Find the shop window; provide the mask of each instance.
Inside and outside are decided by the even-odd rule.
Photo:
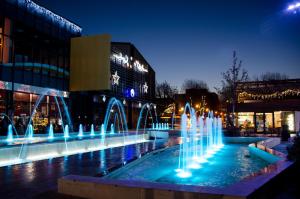
[[[256,122],[257,132],[263,132],[264,130],[264,117],[263,113],[257,113],[256,116]]]
[[[283,112],[283,124],[288,126],[288,130],[293,132],[294,130],[295,132],[295,121],[294,112]]]
[[[242,113],[238,113],[238,123],[239,127],[246,130],[254,128],[254,112],[240,112]]]
[[[281,113],[282,115],[281,111],[276,111],[278,112],[274,112],[274,119],[275,125],[274,123],[275,127],[276,128],[281,128],[282,126],[282,120]]]
[[[273,128],[273,114],[271,113],[265,113],[265,123],[266,131],[271,131]]]

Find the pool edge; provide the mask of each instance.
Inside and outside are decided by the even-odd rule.
[[[209,187],[188,185],[184,185],[160,183],[133,181],[128,181],[105,179],[94,177],[71,175],[63,177],[58,180],[58,192],[69,195],[87,198],[99,198],[103,199],[108,198],[149,198],[171,198],[169,199],[178,198],[227,198],[247,198],[252,194],[292,165],[294,163],[286,160],[286,155],[268,147],[268,146],[261,144],[273,138],[269,138],[269,139],[250,144],[251,146],[267,152],[281,157],[281,160],[264,168],[264,172],[260,171],[247,178],[240,181],[239,182],[224,188]]]

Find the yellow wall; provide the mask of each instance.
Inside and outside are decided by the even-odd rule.
[[[110,89],[110,59],[111,39],[111,35],[96,35],[94,36],[86,36],[74,38],[71,39],[71,48],[70,71],[70,91],[90,91],[105,90]]]

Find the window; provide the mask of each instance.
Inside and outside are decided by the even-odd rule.
[[[275,127],[276,128],[281,128],[282,126],[282,117],[281,116],[282,112],[280,111],[276,111],[278,112],[274,112],[274,117],[275,125],[274,123]]]
[[[262,113],[257,113],[256,116],[256,120],[257,132],[263,132],[264,130],[264,114]]]
[[[272,113],[265,113],[265,123],[266,131],[270,131],[273,127],[273,117]]]
[[[247,129],[254,128],[254,112],[240,112],[242,113],[238,113],[238,123],[239,127],[241,127],[243,129]]]

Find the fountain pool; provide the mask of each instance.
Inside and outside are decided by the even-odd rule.
[[[153,182],[173,184],[178,184],[202,186],[215,187],[225,187],[241,180],[255,173],[279,160],[279,157],[269,154],[263,159],[256,154],[252,153],[247,143],[241,144],[236,144],[226,143],[222,149],[212,157],[208,159],[207,163],[202,163],[200,168],[194,169],[190,169],[191,174],[190,177],[182,178],[174,174],[174,170],[176,170],[180,148],[178,146],[166,149],[158,153],[153,153],[146,156],[134,164],[122,168],[106,176],[105,179],[124,180],[138,181]]]

